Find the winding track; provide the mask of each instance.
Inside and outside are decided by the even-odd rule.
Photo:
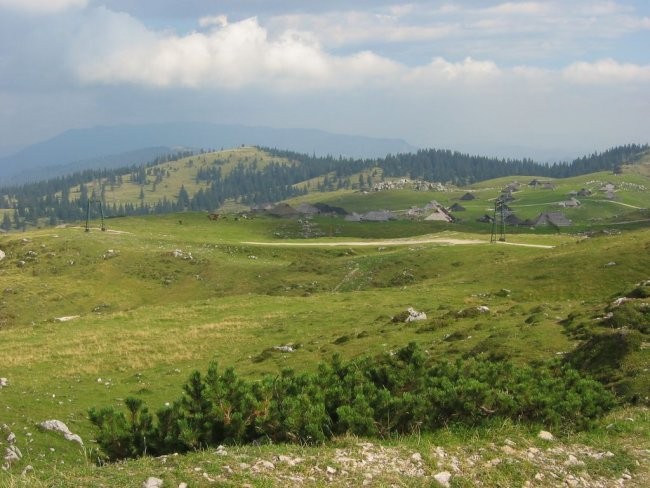
[[[271,242],[245,241],[241,244],[267,246],[296,247],[337,247],[341,246],[350,247],[377,246],[395,246],[408,245],[431,244],[456,245],[466,245],[489,244],[489,241],[470,239],[442,238],[423,238],[421,239],[390,239],[370,241],[350,241],[328,242]],[[506,242],[498,242],[498,244],[547,249],[551,249],[555,247],[550,245],[530,244]]]

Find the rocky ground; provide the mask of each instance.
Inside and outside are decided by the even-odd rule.
[[[184,464],[183,456],[171,455],[152,459],[149,466],[151,476],[141,481],[143,487],[228,486],[280,486],[284,487],[325,486],[355,487],[360,486],[394,487],[417,486],[467,487],[472,486],[573,487],[637,487],[646,486],[650,450],[641,448],[614,452],[585,445],[560,441],[547,432],[536,437],[511,439],[506,436],[498,442],[492,442],[443,447],[426,442],[414,450],[413,442],[409,446],[395,445],[389,446],[347,438],[337,447],[317,449],[307,448],[289,451],[283,448],[284,454],[270,454],[267,447],[258,453],[248,448],[224,447],[204,452],[193,458],[191,465]]]

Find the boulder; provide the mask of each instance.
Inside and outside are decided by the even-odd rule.
[[[142,483],[142,488],[161,488],[163,485],[163,480],[158,478],[153,477],[149,477],[147,480]]]
[[[447,471],[442,471],[433,476],[435,477],[434,478],[438,483],[440,485],[447,488],[451,486],[450,485],[451,473]]]
[[[66,424],[58,420],[47,420],[40,423],[39,425],[42,429],[47,430],[58,432],[62,434],[66,440],[79,443],[83,447],[83,442],[80,436],[72,433],[66,425]]]
[[[0,379],[0,388],[2,388],[7,387],[9,383],[8,384],[8,379],[4,377],[3,377],[1,378]]]
[[[551,441],[555,440],[555,438],[552,433],[543,430],[539,432],[537,437],[543,440],[547,441]]]
[[[428,318],[427,317],[426,313],[417,311],[411,307],[407,308],[408,315],[405,320],[406,323],[417,321],[425,320]]]
[[[22,458],[22,454],[19,448],[15,445],[11,445],[5,449],[5,453],[4,458],[5,463],[4,466],[9,466],[14,463],[18,461]]]

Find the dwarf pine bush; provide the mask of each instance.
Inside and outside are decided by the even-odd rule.
[[[348,432],[362,436],[383,436],[431,431],[452,423],[476,426],[493,419],[509,419],[569,430],[586,428],[614,405],[614,397],[599,383],[585,377],[569,366],[558,361],[528,366],[515,366],[512,362],[480,359],[459,359],[453,362],[430,362],[416,344],[410,344],[394,354],[345,362],[338,356],[319,366],[316,373],[295,374],[291,369],[255,382],[239,378],[231,367],[222,371],[212,363],[204,377],[197,371],[191,374],[179,399],[171,406],[157,411],[154,419],[139,399],[126,399],[127,413],[110,408],[90,411],[90,420],[98,430],[97,441],[111,460],[148,454],[157,455],[173,452],[180,452],[227,443],[249,443],[254,441],[320,443],[336,435]]]

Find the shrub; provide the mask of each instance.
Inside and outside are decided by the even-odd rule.
[[[184,387],[182,396],[171,406],[158,411],[155,423],[139,399],[126,399],[128,415],[113,409],[91,410],[89,419],[98,429],[97,441],[110,459],[184,451],[226,443],[248,443],[263,438],[276,442],[322,443],[334,435],[348,432],[363,436],[385,436],[437,429],[449,423],[479,425],[489,420],[510,418],[568,430],[588,427],[592,421],[613,406],[613,398],[600,383],[583,377],[569,365],[558,362],[516,367],[511,362],[469,358],[452,362],[429,362],[421,349],[413,343],[391,354],[345,362],[336,354],[329,363],[319,365],[317,373],[296,375],[292,370],[285,370],[276,376],[265,376],[260,382],[240,379],[231,367],[222,372],[212,363],[204,377],[198,372],[192,373]]]
[[[634,329],[646,334],[650,334],[650,306],[633,302],[628,302],[622,304],[614,309],[610,317],[603,322],[604,325],[618,329],[625,328]]]

